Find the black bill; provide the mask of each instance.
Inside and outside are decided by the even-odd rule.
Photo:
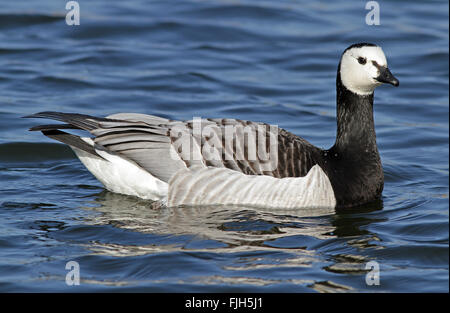
[[[378,67],[379,71],[379,76],[376,78],[379,82],[392,84],[393,86],[398,87],[399,85],[399,80],[393,76],[393,75],[387,67],[380,66]]]

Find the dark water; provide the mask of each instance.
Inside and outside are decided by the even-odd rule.
[[[448,292],[449,264],[449,186],[448,1],[380,1],[381,26],[367,26],[365,1],[157,1],[81,1],[81,26],[67,26],[65,22],[65,1],[0,1],[0,291],[185,291],[341,292]],[[268,122],[289,130],[324,148],[333,145],[335,133],[335,74],[340,54],[350,44],[363,41],[380,44],[387,55],[390,67],[401,83],[399,88],[379,87],[375,95],[375,116],[378,142],[386,178],[382,201],[343,212],[268,211],[239,207],[186,208],[153,210],[147,201],[106,192],[67,148],[26,129],[40,122],[19,117],[44,110],[75,112],[103,116],[118,112],[142,112],[177,119],[189,119],[193,117],[228,117]],[[68,261],[80,263],[80,286],[68,286],[65,281]],[[366,285],[366,263],[375,260],[380,267],[380,285]]]

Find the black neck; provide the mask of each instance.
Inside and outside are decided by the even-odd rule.
[[[337,134],[335,144],[333,148],[338,152],[345,154],[349,153],[354,156],[360,152],[365,155],[369,152],[373,155],[374,152],[378,155],[373,115],[373,93],[366,95],[358,95],[349,90],[343,85],[338,71],[336,87],[337,87]]]
[[[366,96],[355,94],[343,86],[338,68],[337,83],[337,133],[335,145],[330,149],[324,152],[324,168],[329,177],[334,190],[338,207],[347,207],[369,202],[380,197],[384,183],[384,177],[381,162],[376,143],[373,114],[373,93]]]

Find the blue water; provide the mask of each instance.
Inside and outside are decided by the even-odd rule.
[[[60,291],[64,292],[95,291],[227,292],[232,291],[281,292],[448,292],[449,274],[449,92],[449,9],[447,1],[380,1],[380,26],[367,26],[365,1],[198,1],[131,1],[80,0],[80,26],[68,26],[65,22],[65,1],[36,0],[32,1],[0,1],[0,291]],[[354,42],[374,42],[384,48],[391,70],[400,80],[400,87],[382,86],[375,93],[375,119],[378,143],[385,173],[385,185],[382,201],[350,210],[322,215],[312,212],[258,210],[242,207],[222,207],[154,210],[147,201],[106,192],[74,156],[70,149],[28,129],[42,121],[19,118],[25,115],[46,110],[82,113],[103,116],[119,112],[136,112],[154,114],[174,119],[190,119],[194,117],[226,117],[268,122],[286,129],[323,148],[333,146],[335,136],[335,74],[340,55],[345,48]],[[66,264],[69,260],[78,262],[80,269],[80,285],[66,285]],[[379,285],[367,285],[365,265],[374,260],[379,266]]]

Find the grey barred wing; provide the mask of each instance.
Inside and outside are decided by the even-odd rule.
[[[227,168],[250,175],[271,175],[275,171],[278,164],[278,127],[266,124],[232,119],[194,119],[190,121],[172,123],[170,130],[170,136],[173,148],[189,168],[196,165]]]
[[[279,178],[288,177],[304,177],[320,158],[321,151],[305,140],[274,125],[234,119],[195,119],[191,121],[173,123],[169,130],[172,144],[179,157],[185,161],[187,167],[194,165],[208,166],[218,168],[228,168],[249,175],[266,175]]]
[[[234,119],[195,119],[188,121],[175,121],[155,116],[131,113],[122,113],[111,115],[106,118],[98,118],[86,115],[51,112],[42,112],[31,117],[50,118],[65,122],[60,129],[80,128],[89,131],[94,137],[95,149],[105,150],[132,161],[156,177],[166,182],[180,169],[213,167],[231,169],[249,175],[266,175],[280,178],[304,176],[314,164],[319,150],[303,139],[272,125]],[[67,133],[58,130],[58,125],[45,125],[32,129],[52,132],[53,138],[63,142],[69,138],[72,145],[76,144],[77,137],[69,137]],[[86,144],[80,140],[79,146]]]

